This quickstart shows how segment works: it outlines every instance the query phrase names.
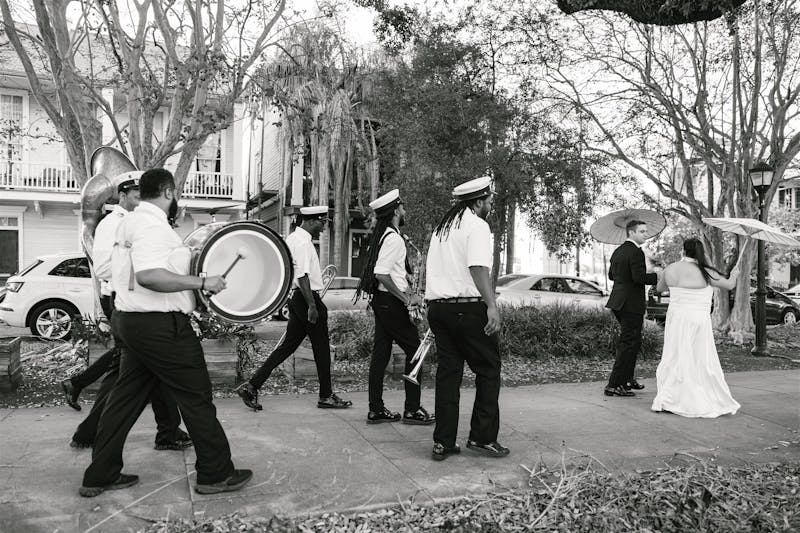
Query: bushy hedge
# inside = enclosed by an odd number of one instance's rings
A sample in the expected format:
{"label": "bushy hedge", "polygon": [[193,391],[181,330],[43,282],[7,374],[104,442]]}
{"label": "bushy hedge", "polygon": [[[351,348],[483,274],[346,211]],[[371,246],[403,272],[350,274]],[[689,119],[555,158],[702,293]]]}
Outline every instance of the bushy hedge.
{"label": "bushy hedge", "polygon": [[[611,312],[605,309],[584,308],[573,305],[548,305],[535,307],[500,307],[503,324],[501,335],[501,354],[537,359],[553,357],[610,358],[615,357],[619,328],[618,323]],[[336,359],[367,359],[371,356],[374,330],[374,319],[371,311],[331,312],[329,323],[331,342],[336,348]],[[659,357],[663,342],[663,329],[652,321],[645,321],[641,358]]]}

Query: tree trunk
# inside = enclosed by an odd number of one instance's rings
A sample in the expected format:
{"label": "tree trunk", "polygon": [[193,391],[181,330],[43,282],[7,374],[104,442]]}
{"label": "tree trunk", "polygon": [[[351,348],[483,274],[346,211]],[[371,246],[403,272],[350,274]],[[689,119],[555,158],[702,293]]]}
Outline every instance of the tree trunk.
{"label": "tree trunk", "polygon": [[513,273],[515,254],[515,230],[516,208],[516,202],[510,201],[507,207],[507,218],[506,241],[506,256],[505,273],[508,274]]}

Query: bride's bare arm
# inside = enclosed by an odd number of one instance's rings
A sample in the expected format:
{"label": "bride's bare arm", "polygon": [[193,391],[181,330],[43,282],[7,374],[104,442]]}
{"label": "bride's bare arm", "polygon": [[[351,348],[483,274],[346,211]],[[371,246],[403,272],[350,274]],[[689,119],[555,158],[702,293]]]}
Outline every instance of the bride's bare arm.
{"label": "bride's bare arm", "polygon": [[716,272],[708,270],[709,276],[710,276],[709,283],[712,286],[729,290],[731,290],[736,287],[739,271],[738,264],[731,272],[727,279]]}

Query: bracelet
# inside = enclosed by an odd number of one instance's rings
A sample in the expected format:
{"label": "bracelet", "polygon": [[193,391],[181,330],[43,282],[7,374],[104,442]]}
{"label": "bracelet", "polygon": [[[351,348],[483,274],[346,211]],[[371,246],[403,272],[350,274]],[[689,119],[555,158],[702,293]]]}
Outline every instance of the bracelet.
{"label": "bracelet", "polygon": [[204,290],[205,284],[205,277],[202,277],[201,280],[201,291]]}

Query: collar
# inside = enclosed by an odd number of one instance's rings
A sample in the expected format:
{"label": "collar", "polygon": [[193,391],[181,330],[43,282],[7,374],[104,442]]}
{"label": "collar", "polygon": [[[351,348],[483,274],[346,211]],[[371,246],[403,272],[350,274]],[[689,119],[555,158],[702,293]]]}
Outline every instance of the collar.
{"label": "collar", "polygon": [[138,213],[143,213],[152,216],[156,217],[159,221],[163,221],[165,224],[169,225],[166,214],[163,210],[154,204],[146,200],[142,200],[138,206],[133,210]]}
{"label": "collar", "polygon": [[128,214],[128,211],[120,206],[119,204],[115,204],[113,208],[111,214],[117,214],[121,216],[124,216]]}
{"label": "collar", "polygon": [[684,256],[681,260],[681,261],[686,262],[697,264],[699,264],[697,260],[693,258],[685,257]]}
{"label": "collar", "polygon": [[297,233],[299,237],[309,241],[312,241],[312,237],[310,233],[298,225],[295,230],[295,233]]}
{"label": "collar", "polygon": [[629,238],[624,242],[629,242],[635,245],[636,247],[641,249],[641,245],[640,245],[631,239]]}

